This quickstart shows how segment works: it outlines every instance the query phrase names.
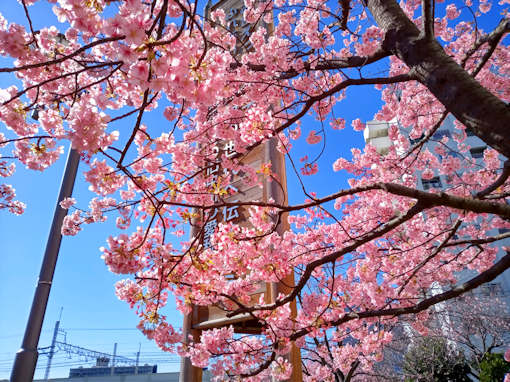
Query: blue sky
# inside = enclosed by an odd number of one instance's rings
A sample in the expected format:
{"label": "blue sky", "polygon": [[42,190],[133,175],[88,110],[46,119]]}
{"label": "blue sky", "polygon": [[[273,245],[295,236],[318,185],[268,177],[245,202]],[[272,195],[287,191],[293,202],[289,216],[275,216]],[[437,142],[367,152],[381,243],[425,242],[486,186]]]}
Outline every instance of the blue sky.
{"label": "blue sky", "polygon": [[[137,317],[127,304],[118,300],[114,293],[114,283],[123,277],[110,273],[100,258],[99,248],[104,244],[107,236],[116,232],[113,221],[89,227],[78,236],[63,238],[39,346],[48,346],[51,342],[52,331],[62,306],[63,311],[61,328],[66,329],[68,343],[112,354],[114,343],[118,342],[118,354],[133,358],[141,342],[141,363],[157,361],[160,371],[178,371],[179,363],[165,362],[176,358],[160,351],[156,346],[136,330]],[[20,347],[43,255],[67,154],[62,156],[56,164],[43,173],[25,170],[23,165],[17,163],[17,173],[6,182],[16,187],[17,198],[27,204],[26,212],[20,216],[15,216],[0,210],[0,230],[2,238],[2,263],[0,267],[0,299],[4,302],[0,319],[0,379],[9,377],[15,353]],[[49,24],[57,24],[50,7],[44,1],[30,7],[35,30]],[[69,366],[88,365],[77,357],[70,359],[60,352],[54,359],[51,376],[68,376]],[[9,21],[26,25],[22,6],[14,0],[0,2],[0,12]],[[87,188],[82,171],[87,169],[81,165],[73,195],[85,206],[93,195]],[[169,308],[169,321],[180,328],[182,320],[172,301]],[[36,372],[36,378],[43,378],[47,357],[41,355]],[[0,87],[4,88],[16,81],[12,76],[0,76]],[[0,66],[10,65],[8,60],[1,59]],[[0,126],[0,130],[5,133],[5,126]]]}

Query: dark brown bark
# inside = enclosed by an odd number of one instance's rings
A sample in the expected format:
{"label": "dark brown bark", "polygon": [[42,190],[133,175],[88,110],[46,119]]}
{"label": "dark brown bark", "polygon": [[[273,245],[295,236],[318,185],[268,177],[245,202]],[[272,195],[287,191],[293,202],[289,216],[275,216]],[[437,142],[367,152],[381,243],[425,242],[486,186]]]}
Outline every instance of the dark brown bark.
{"label": "dark brown bark", "polygon": [[[395,0],[366,0],[366,4],[378,25],[385,33],[383,48],[396,56],[408,66],[419,82],[426,86],[437,99],[463,124],[474,131],[481,139],[507,157],[510,157],[510,109],[507,104],[482,86],[467,72],[449,56],[445,52],[436,39],[426,39],[417,27],[405,14]],[[506,20],[505,31],[510,30],[510,21]]]}

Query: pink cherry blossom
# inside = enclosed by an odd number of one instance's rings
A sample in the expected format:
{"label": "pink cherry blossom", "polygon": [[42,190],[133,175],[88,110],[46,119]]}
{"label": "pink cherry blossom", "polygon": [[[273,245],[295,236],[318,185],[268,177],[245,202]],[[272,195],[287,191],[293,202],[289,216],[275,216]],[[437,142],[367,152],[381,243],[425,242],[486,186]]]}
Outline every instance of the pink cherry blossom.
{"label": "pink cherry blossom", "polygon": [[66,198],[62,201],[60,202],[60,206],[65,209],[69,209],[72,206],[76,204],[76,199],[68,197],[69,198]]}
{"label": "pink cherry blossom", "polygon": [[360,131],[364,130],[365,126],[364,125],[361,121],[360,119],[355,119],[352,123],[353,129],[356,131]]}
{"label": "pink cherry blossom", "polygon": [[316,135],[316,131],[315,130],[311,130],[308,135],[306,139],[306,142],[309,144],[315,144],[319,143],[322,139],[322,137],[318,135]]}
{"label": "pink cherry blossom", "polygon": [[[303,381],[332,381],[336,372],[370,375],[381,360],[399,319],[407,319],[419,334],[431,331],[427,323],[437,301],[427,295],[438,287],[447,292],[463,280],[459,273],[468,271],[486,281],[508,266],[499,232],[510,227],[508,162],[510,143],[508,110],[510,58],[505,32],[504,1],[481,0],[466,20],[465,10],[472,5],[470,0],[461,4],[433,3],[433,12],[427,15],[420,1],[405,0],[392,4],[370,0],[337,5],[323,0],[245,0],[240,10],[217,7],[207,16],[194,3],[130,0],[113,5],[103,0],[51,0],[58,25],[43,25],[47,19],[18,3],[19,10],[37,26],[37,32],[0,16],[0,53],[5,59],[0,70],[6,84],[0,91],[0,121],[6,128],[0,134],[0,178],[15,180],[26,171],[45,171],[57,161],[69,144],[80,153],[82,176],[93,196],[77,193],[60,204],[68,211],[61,232],[69,236],[110,219],[121,232],[110,233],[100,251],[109,271],[123,275],[115,287],[117,296],[135,310],[140,331],[164,350],[188,357],[195,367],[209,367],[216,378],[252,381],[285,380],[299,369],[287,360],[294,349],[300,349],[308,373]],[[203,331],[199,337],[189,338],[169,324],[167,303],[172,300],[183,315],[211,305],[228,316],[247,315],[260,326],[260,335],[235,333],[240,327],[228,326]],[[11,185],[1,184],[0,209],[19,215],[25,207]],[[279,286],[268,294],[267,285]],[[350,118],[353,130],[344,129]]]}

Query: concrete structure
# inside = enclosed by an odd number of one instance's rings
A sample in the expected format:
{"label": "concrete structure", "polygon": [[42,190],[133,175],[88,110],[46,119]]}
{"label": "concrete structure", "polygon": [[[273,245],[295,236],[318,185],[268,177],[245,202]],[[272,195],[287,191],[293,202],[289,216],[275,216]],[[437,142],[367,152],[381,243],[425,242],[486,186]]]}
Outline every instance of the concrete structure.
{"label": "concrete structure", "polygon": [[69,374],[69,378],[87,377],[125,375],[150,374],[154,374],[157,373],[157,365],[128,366],[120,366],[110,367],[107,365],[97,365],[93,367],[82,368],[84,367],[75,368],[71,368]]}
{"label": "concrete structure", "polygon": [[371,145],[375,147],[378,152],[383,155],[387,153],[389,149],[393,144],[388,135],[388,131],[389,127],[392,122],[383,122],[374,120],[366,122],[366,126],[364,132],[364,139],[366,143]]}

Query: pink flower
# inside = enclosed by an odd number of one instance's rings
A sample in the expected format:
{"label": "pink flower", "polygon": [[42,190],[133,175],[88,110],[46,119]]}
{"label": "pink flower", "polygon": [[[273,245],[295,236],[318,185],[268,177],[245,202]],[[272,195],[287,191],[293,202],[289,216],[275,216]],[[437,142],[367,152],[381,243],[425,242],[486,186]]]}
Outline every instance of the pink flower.
{"label": "pink flower", "polygon": [[429,170],[428,168],[423,171],[422,176],[423,179],[432,179],[434,177],[434,173],[430,168]]}
{"label": "pink flower", "polygon": [[13,199],[16,197],[15,190],[11,185],[5,184],[0,184],[0,210],[7,208],[9,212],[10,212],[16,215],[21,215],[24,211],[27,206],[23,203]]}
{"label": "pink flower", "polygon": [[446,8],[446,15],[448,19],[452,20],[456,18],[460,15],[460,12],[459,12],[454,4],[449,4]]}
{"label": "pink flower", "polygon": [[83,220],[81,216],[81,211],[77,210],[71,214],[66,216],[64,219],[61,231],[63,236],[64,235],[69,236],[75,236],[80,230],[81,232],[81,228],[80,226],[83,221]]}
{"label": "pink flower", "polygon": [[345,128],[345,120],[342,118],[335,118],[330,124],[333,129],[337,130],[341,130]]}
{"label": "pink flower", "polygon": [[363,131],[365,127],[364,123],[362,123],[360,119],[357,119],[352,122],[352,126],[355,131]]}
{"label": "pink flower", "polygon": [[307,143],[311,144],[315,144],[319,143],[322,139],[322,137],[317,135],[315,130],[311,130],[309,133],[308,137],[306,139]]}
{"label": "pink flower", "polygon": [[171,121],[177,118],[178,114],[178,110],[176,108],[172,107],[166,107],[164,111],[164,116],[170,121]]}
{"label": "pink flower", "polygon": [[491,8],[491,4],[486,1],[481,0],[480,3],[479,8],[480,12],[485,13],[489,12],[489,11]]}
{"label": "pink flower", "polygon": [[350,167],[350,163],[346,160],[343,158],[338,158],[333,164],[333,170],[335,171],[339,171],[343,169],[346,169]]}
{"label": "pink flower", "polygon": [[318,171],[318,167],[317,163],[309,164],[310,163],[305,163],[304,167],[301,168],[301,171],[302,175],[313,175],[317,173]]}
{"label": "pink flower", "polygon": [[[510,347],[505,351],[504,355],[504,359],[508,362],[510,362]],[[507,376],[509,375],[508,373]]]}
{"label": "pink flower", "polygon": [[76,204],[76,200],[74,198],[70,197],[66,198],[64,200],[60,202],[60,206],[64,209],[68,209],[75,204]]}

